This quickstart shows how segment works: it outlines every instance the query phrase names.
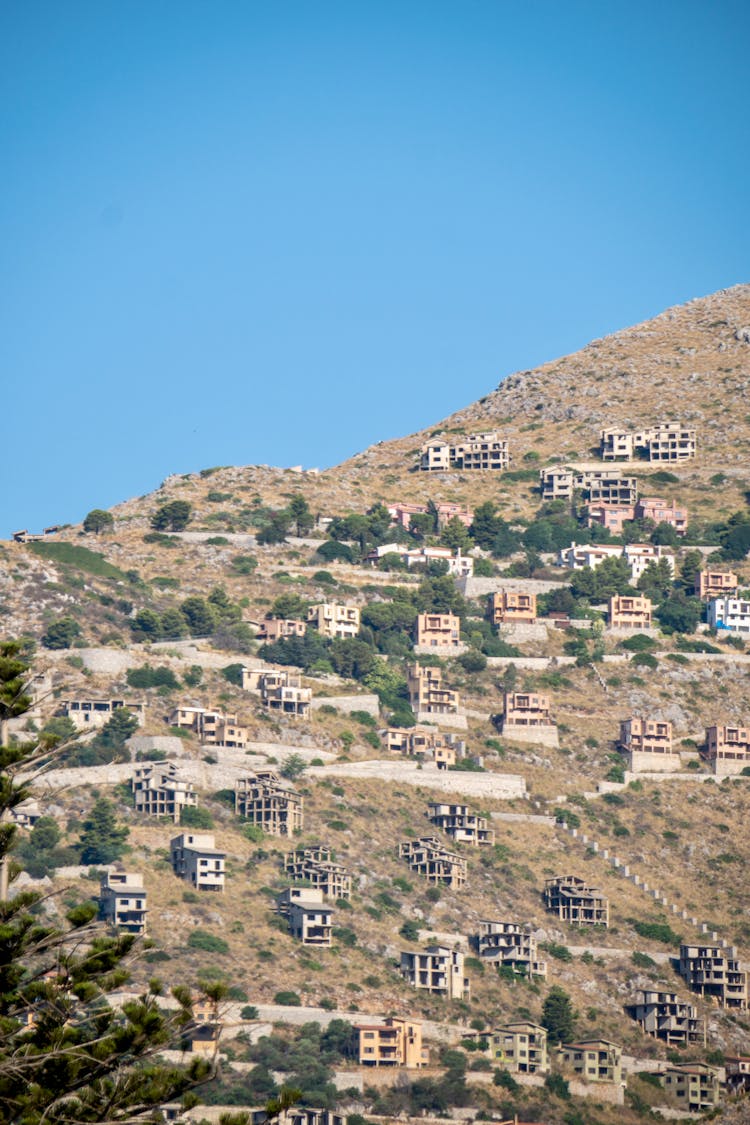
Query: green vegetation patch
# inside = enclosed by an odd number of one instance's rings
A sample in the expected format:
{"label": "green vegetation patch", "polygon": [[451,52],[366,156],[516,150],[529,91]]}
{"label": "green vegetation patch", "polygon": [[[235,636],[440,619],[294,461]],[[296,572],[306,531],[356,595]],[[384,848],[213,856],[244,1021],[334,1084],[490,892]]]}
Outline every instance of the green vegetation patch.
{"label": "green vegetation patch", "polygon": [[126,574],[118,568],[106,560],[102,554],[92,551],[87,548],[66,542],[35,542],[27,545],[32,552],[41,557],[46,558],[58,563],[73,566],[80,570],[98,577],[115,579],[121,581],[128,581]]}

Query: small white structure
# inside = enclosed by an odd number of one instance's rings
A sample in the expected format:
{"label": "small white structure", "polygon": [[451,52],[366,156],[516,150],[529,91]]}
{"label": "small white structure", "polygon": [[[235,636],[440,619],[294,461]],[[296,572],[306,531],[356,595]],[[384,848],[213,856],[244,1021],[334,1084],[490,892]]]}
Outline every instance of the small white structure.
{"label": "small white structure", "polygon": [[182,833],[170,841],[171,862],[174,873],[197,890],[219,892],[223,891],[225,878],[225,853],[214,848],[214,834],[206,833]]}
{"label": "small white structure", "polygon": [[99,900],[99,917],[116,928],[125,932],[142,935],[146,933],[147,897],[141,874],[116,870],[105,873],[101,880]]}

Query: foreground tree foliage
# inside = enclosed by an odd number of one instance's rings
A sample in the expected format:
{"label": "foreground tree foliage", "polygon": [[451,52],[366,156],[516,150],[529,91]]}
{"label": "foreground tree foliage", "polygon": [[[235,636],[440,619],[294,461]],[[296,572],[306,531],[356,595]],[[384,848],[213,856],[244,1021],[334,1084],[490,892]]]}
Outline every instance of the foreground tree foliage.
{"label": "foreground tree foliage", "polygon": [[196,1059],[187,1067],[165,1065],[158,1060],[159,1052],[178,1043],[180,1030],[191,1020],[190,993],[186,987],[172,990],[177,1006],[166,1012],[160,1005],[161,984],[154,980],[143,994],[115,1008],[107,996],[129,980],[128,964],[138,952],[134,935],[109,935],[95,919],[96,908],[92,902],[70,909],[63,925],[51,924],[44,913],[42,895],[30,890],[8,897],[19,868],[11,858],[17,828],[8,822],[10,811],[29,795],[18,774],[33,773],[50,749],[42,743],[9,744],[8,720],[28,710],[28,667],[16,642],[0,643],[0,1120],[6,1125],[76,1125],[157,1120],[158,1107],[211,1076],[211,1062]]}

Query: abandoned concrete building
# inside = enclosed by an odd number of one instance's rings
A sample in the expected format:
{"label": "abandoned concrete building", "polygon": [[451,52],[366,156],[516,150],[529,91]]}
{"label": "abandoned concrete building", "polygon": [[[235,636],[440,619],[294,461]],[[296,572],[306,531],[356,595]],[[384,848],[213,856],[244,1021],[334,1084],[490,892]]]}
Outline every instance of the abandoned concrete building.
{"label": "abandoned concrete building", "polygon": [[501,590],[489,595],[488,604],[488,616],[492,624],[499,627],[515,624],[534,624],[537,616],[537,603],[536,594],[532,592],[520,591]]}
{"label": "abandoned concrete building", "polygon": [[428,804],[428,817],[432,824],[439,828],[456,841],[476,845],[490,845],[495,843],[495,831],[488,827],[487,819],[470,811],[467,805],[432,802]]}
{"label": "abandoned concrete building", "polygon": [[434,884],[444,885],[456,889],[465,884],[467,875],[467,862],[460,856],[444,847],[437,837],[423,837],[416,840],[405,841],[399,844],[399,858],[406,860],[413,871]]}
{"label": "abandoned concrete building", "polygon": [[543,894],[543,898],[546,909],[568,924],[579,926],[609,926],[609,900],[597,889],[588,885],[584,879],[574,875],[564,875],[546,880]]}
{"label": "abandoned concrete building", "polygon": [[628,431],[615,427],[606,428],[601,431],[600,452],[603,461],[630,460],[642,453],[649,462],[673,462],[686,460],[695,457],[697,444],[695,429],[684,426],[677,422],[661,423],[639,431]]}
{"label": "abandoned concrete building", "polygon": [[489,1040],[489,1054],[496,1064],[513,1073],[524,1074],[544,1074],[548,1073],[547,1036],[546,1029],[532,1022],[517,1021],[493,1028],[489,1035],[484,1032],[480,1034]]}
{"label": "abandoned concrete building", "polygon": [[147,895],[141,874],[117,870],[112,870],[102,875],[99,896],[99,918],[113,927],[128,933],[145,935],[147,922]]}
{"label": "abandoned concrete building", "polygon": [[490,964],[499,970],[506,968],[519,976],[529,978],[547,978],[547,964],[539,958],[536,939],[531,931],[531,926],[500,920],[485,920],[479,922],[478,932],[471,940],[481,960]]}
{"label": "abandoned concrete building", "polygon": [[137,718],[139,726],[143,726],[145,722],[146,702],[120,699],[88,698],[69,698],[60,700],[58,713],[70,719],[78,730],[97,729],[103,727],[117,710],[126,709]]}
{"label": "abandoned concrete building", "polygon": [[544,501],[565,500],[572,500],[578,491],[584,499],[592,503],[619,505],[631,505],[635,503],[638,491],[636,477],[622,477],[620,469],[603,467],[598,461],[574,466],[554,466],[540,470],[540,479],[539,490]]}
{"label": "abandoned concrete building", "polygon": [[332,850],[321,845],[297,849],[288,853],[285,858],[284,870],[293,880],[309,882],[313,888],[320,890],[326,896],[335,899],[350,899],[352,887],[352,875],[341,865],[332,861]]}
{"label": "abandoned concrete building", "polygon": [[358,1033],[359,1043],[359,1065],[373,1067],[402,1067],[408,1069],[414,1069],[427,1066],[429,1062],[428,1049],[422,1044],[422,1025],[420,1021],[395,1017],[387,1017],[382,1024],[354,1024],[354,1030]]}
{"label": "abandoned concrete building", "polygon": [[175,825],[180,823],[183,808],[197,806],[197,795],[192,782],[182,778],[179,769],[173,762],[168,763],[152,763],[135,766],[131,781],[131,785],[136,811],[142,815],[170,817]]}
{"label": "abandoned concrete building", "polygon": [[291,836],[303,827],[303,797],[273,770],[264,770],[238,779],[235,783],[235,813],[261,828],[267,834],[277,836]]}
{"label": "abandoned concrete building", "polygon": [[214,892],[223,892],[225,879],[225,853],[215,848],[214,834],[187,832],[174,837],[170,843],[171,864],[175,875],[189,883],[195,890]]}
{"label": "abandoned concrete building", "polygon": [[469,435],[457,442],[450,442],[440,439],[433,439],[422,446],[420,452],[419,468],[423,471],[444,471],[461,470],[484,471],[490,470],[501,471],[509,467],[510,459],[508,441],[501,437],[499,433],[493,431]]}
{"label": "abandoned concrete building", "polygon": [[277,912],[287,918],[291,935],[306,945],[322,947],[331,947],[332,941],[333,909],[324,904],[324,893],[320,888],[308,887],[291,887],[277,897]]}
{"label": "abandoned concrete building", "polygon": [[385,748],[388,752],[423,758],[428,761],[434,761],[439,769],[445,769],[455,764],[457,760],[466,756],[466,743],[452,733],[441,732],[433,727],[417,725],[411,728],[389,728],[380,732]]}
{"label": "abandoned concrete building", "polygon": [[621,1047],[605,1039],[592,1039],[562,1045],[560,1054],[563,1070],[586,1082],[621,1084],[623,1075],[622,1070],[622,1051]]}
{"label": "abandoned concrete building", "polygon": [[196,706],[181,706],[173,709],[167,719],[168,725],[190,730],[197,735],[203,745],[231,748],[245,748],[248,740],[248,729],[240,725],[236,715],[225,715],[218,711]]}
{"label": "abandoned concrete building", "polygon": [[464,976],[464,956],[462,952],[438,945],[431,945],[422,952],[415,953],[402,951],[400,957],[400,973],[413,987],[424,990],[432,994],[442,995],[449,999],[468,1000],[470,991],[469,979]]}
{"label": "abandoned concrete building", "polygon": [[645,1033],[664,1041],[669,1045],[684,1046],[693,1043],[706,1045],[706,1030],[705,1021],[698,1016],[697,1010],[692,1004],[679,998],[678,994],[656,990],[637,990],[635,1004],[630,1005],[627,1009],[632,1018],[641,1025]]}
{"label": "abandoned concrete building", "polygon": [[262,705],[270,711],[297,718],[305,718],[309,716],[312,698],[312,690],[302,686],[301,674],[285,668],[263,669],[252,669],[242,666],[242,686],[244,690],[259,693]]}
{"label": "abandoned concrete building", "polygon": [[680,946],[678,971],[690,989],[704,997],[712,998],[722,1007],[743,1010],[748,1009],[748,974],[739,959],[735,948],[716,944],[684,943]]}

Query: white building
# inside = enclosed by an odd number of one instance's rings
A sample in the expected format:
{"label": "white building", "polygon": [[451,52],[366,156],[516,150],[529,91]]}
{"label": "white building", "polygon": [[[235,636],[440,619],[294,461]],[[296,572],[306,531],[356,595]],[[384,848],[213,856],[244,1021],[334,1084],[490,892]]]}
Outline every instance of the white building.
{"label": "white building", "polygon": [[750,633],[750,601],[734,598],[719,597],[709,601],[707,608],[707,622],[713,628],[743,634]]}
{"label": "white building", "polygon": [[225,853],[214,848],[214,834],[206,833],[183,833],[172,839],[170,843],[171,861],[174,873],[197,890],[220,892],[224,890],[225,870]]}

